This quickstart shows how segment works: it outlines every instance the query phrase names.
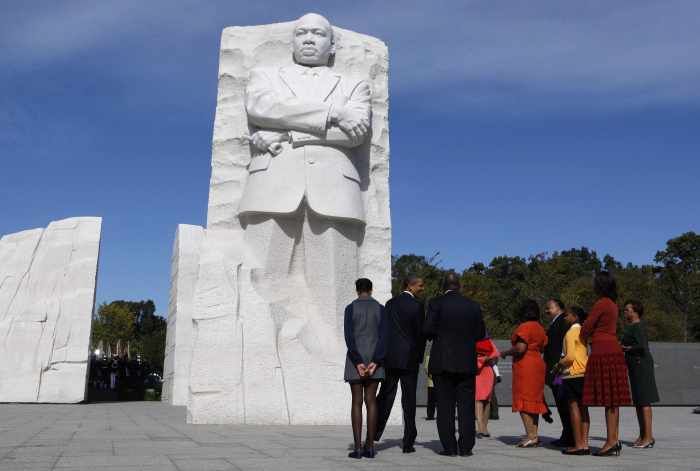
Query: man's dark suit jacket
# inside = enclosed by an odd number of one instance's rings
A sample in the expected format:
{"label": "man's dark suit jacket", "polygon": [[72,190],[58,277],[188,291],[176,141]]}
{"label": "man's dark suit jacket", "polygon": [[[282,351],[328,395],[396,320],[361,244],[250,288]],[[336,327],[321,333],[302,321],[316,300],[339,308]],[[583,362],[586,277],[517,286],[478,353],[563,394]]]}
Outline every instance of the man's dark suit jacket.
{"label": "man's dark suit jacket", "polygon": [[423,333],[423,326],[425,314],[423,304],[406,291],[386,302],[386,308],[388,327],[387,351],[384,365],[388,368],[411,370],[418,370],[418,365],[422,362],[425,349],[425,339]]}
{"label": "man's dark suit jacket", "polygon": [[445,372],[475,375],[477,370],[476,342],[486,337],[485,326],[480,305],[476,302],[452,290],[443,295],[430,301],[428,310],[428,314],[424,327],[426,337],[433,340],[429,364],[429,373],[437,375]]}
{"label": "man's dark suit jacket", "polygon": [[562,312],[549,327],[547,331],[548,342],[544,350],[543,355],[547,370],[546,375],[546,384],[551,385],[553,381],[554,377],[551,373],[551,371],[554,366],[561,358],[563,347],[564,338],[569,328],[569,326],[564,318],[564,314]]}

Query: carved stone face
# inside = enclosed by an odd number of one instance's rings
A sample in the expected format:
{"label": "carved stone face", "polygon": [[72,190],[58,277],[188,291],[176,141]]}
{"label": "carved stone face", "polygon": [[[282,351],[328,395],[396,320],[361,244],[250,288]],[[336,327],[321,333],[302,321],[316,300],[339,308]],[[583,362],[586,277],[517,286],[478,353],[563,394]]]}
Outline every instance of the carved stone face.
{"label": "carved stone face", "polygon": [[328,64],[329,58],[335,51],[332,27],[325,17],[312,13],[303,16],[296,22],[293,34],[293,52],[296,62],[302,65],[311,66],[324,66]]}

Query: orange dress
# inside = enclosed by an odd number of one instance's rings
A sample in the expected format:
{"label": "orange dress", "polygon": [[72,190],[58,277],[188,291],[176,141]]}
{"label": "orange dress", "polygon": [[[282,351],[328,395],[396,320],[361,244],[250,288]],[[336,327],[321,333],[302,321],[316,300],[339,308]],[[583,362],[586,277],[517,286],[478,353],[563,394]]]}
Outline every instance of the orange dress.
{"label": "orange dress", "polygon": [[544,402],[544,392],[546,365],[541,355],[548,340],[544,329],[538,321],[525,321],[517,327],[511,338],[512,346],[519,341],[525,342],[528,350],[521,356],[513,359],[512,376],[512,412],[525,412],[533,414],[543,414],[547,412],[547,408]]}

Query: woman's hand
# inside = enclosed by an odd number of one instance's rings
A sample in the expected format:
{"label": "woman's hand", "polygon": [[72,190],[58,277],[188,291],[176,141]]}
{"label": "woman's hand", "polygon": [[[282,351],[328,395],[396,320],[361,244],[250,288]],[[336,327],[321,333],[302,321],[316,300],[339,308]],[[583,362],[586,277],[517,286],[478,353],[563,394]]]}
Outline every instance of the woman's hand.
{"label": "woman's hand", "polygon": [[363,363],[361,363],[356,365],[356,368],[359,375],[362,378],[366,376],[367,376],[368,369],[366,365]]}
{"label": "woman's hand", "polygon": [[368,376],[373,376],[378,366],[376,363],[372,362],[368,365],[367,370]]}

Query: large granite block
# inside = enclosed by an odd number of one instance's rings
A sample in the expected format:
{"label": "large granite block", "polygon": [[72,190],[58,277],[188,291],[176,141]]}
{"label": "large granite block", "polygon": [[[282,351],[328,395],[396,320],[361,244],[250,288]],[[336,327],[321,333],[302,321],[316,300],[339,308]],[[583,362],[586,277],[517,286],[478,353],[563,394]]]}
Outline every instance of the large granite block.
{"label": "large granite block", "polygon": [[[380,39],[333,27],[335,53],[329,67],[312,70],[319,86],[306,86],[291,57],[302,49],[292,34],[298,23],[288,22],[261,26],[225,28],[221,40],[218,98],[214,126],[207,228],[179,225],[173,254],[164,393],[164,399],[173,404],[186,404],[189,423],[306,424],[349,424],[349,389],[343,380],[346,347],[343,338],[342,310],[354,297],[354,279],[368,276],[374,283],[374,297],[383,304],[391,295],[391,230],[389,204],[388,49]],[[323,112],[330,103],[336,112],[347,105],[350,114],[368,126],[362,140],[353,144]],[[261,131],[290,135],[277,149],[257,147],[254,137]],[[310,124],[291,124],[295,119],[312,120],[328,129],[319,133],[299,132]],[[324,19],[310,14],[303,19],[323,25]],[[295,112],[296,107],[321,109],[319,113]],[[278,207],[293,208],[281,215]],[[390,422],[401,422],[398,414]]]}
{"label": "large granite block", "polygon": [[102,218],[83,217],[66,219],[53,222],[45,229],[36,229],[3,236],[0,240],[0,402],[39,402],[74,403],[84,400],[92,316],[94,304]]}
{"label": "large granite block", "polygon": [[186,405],[189,387],[189,372],[191,357],[192,335],[192,309],[194,294],[194,289],[199,269],[199,253],[204,234],[203,228],[199,226],[187,225],[179,225],[175,237],[171,267],[171,282],[165,355],[162,400],[174,405]]}

